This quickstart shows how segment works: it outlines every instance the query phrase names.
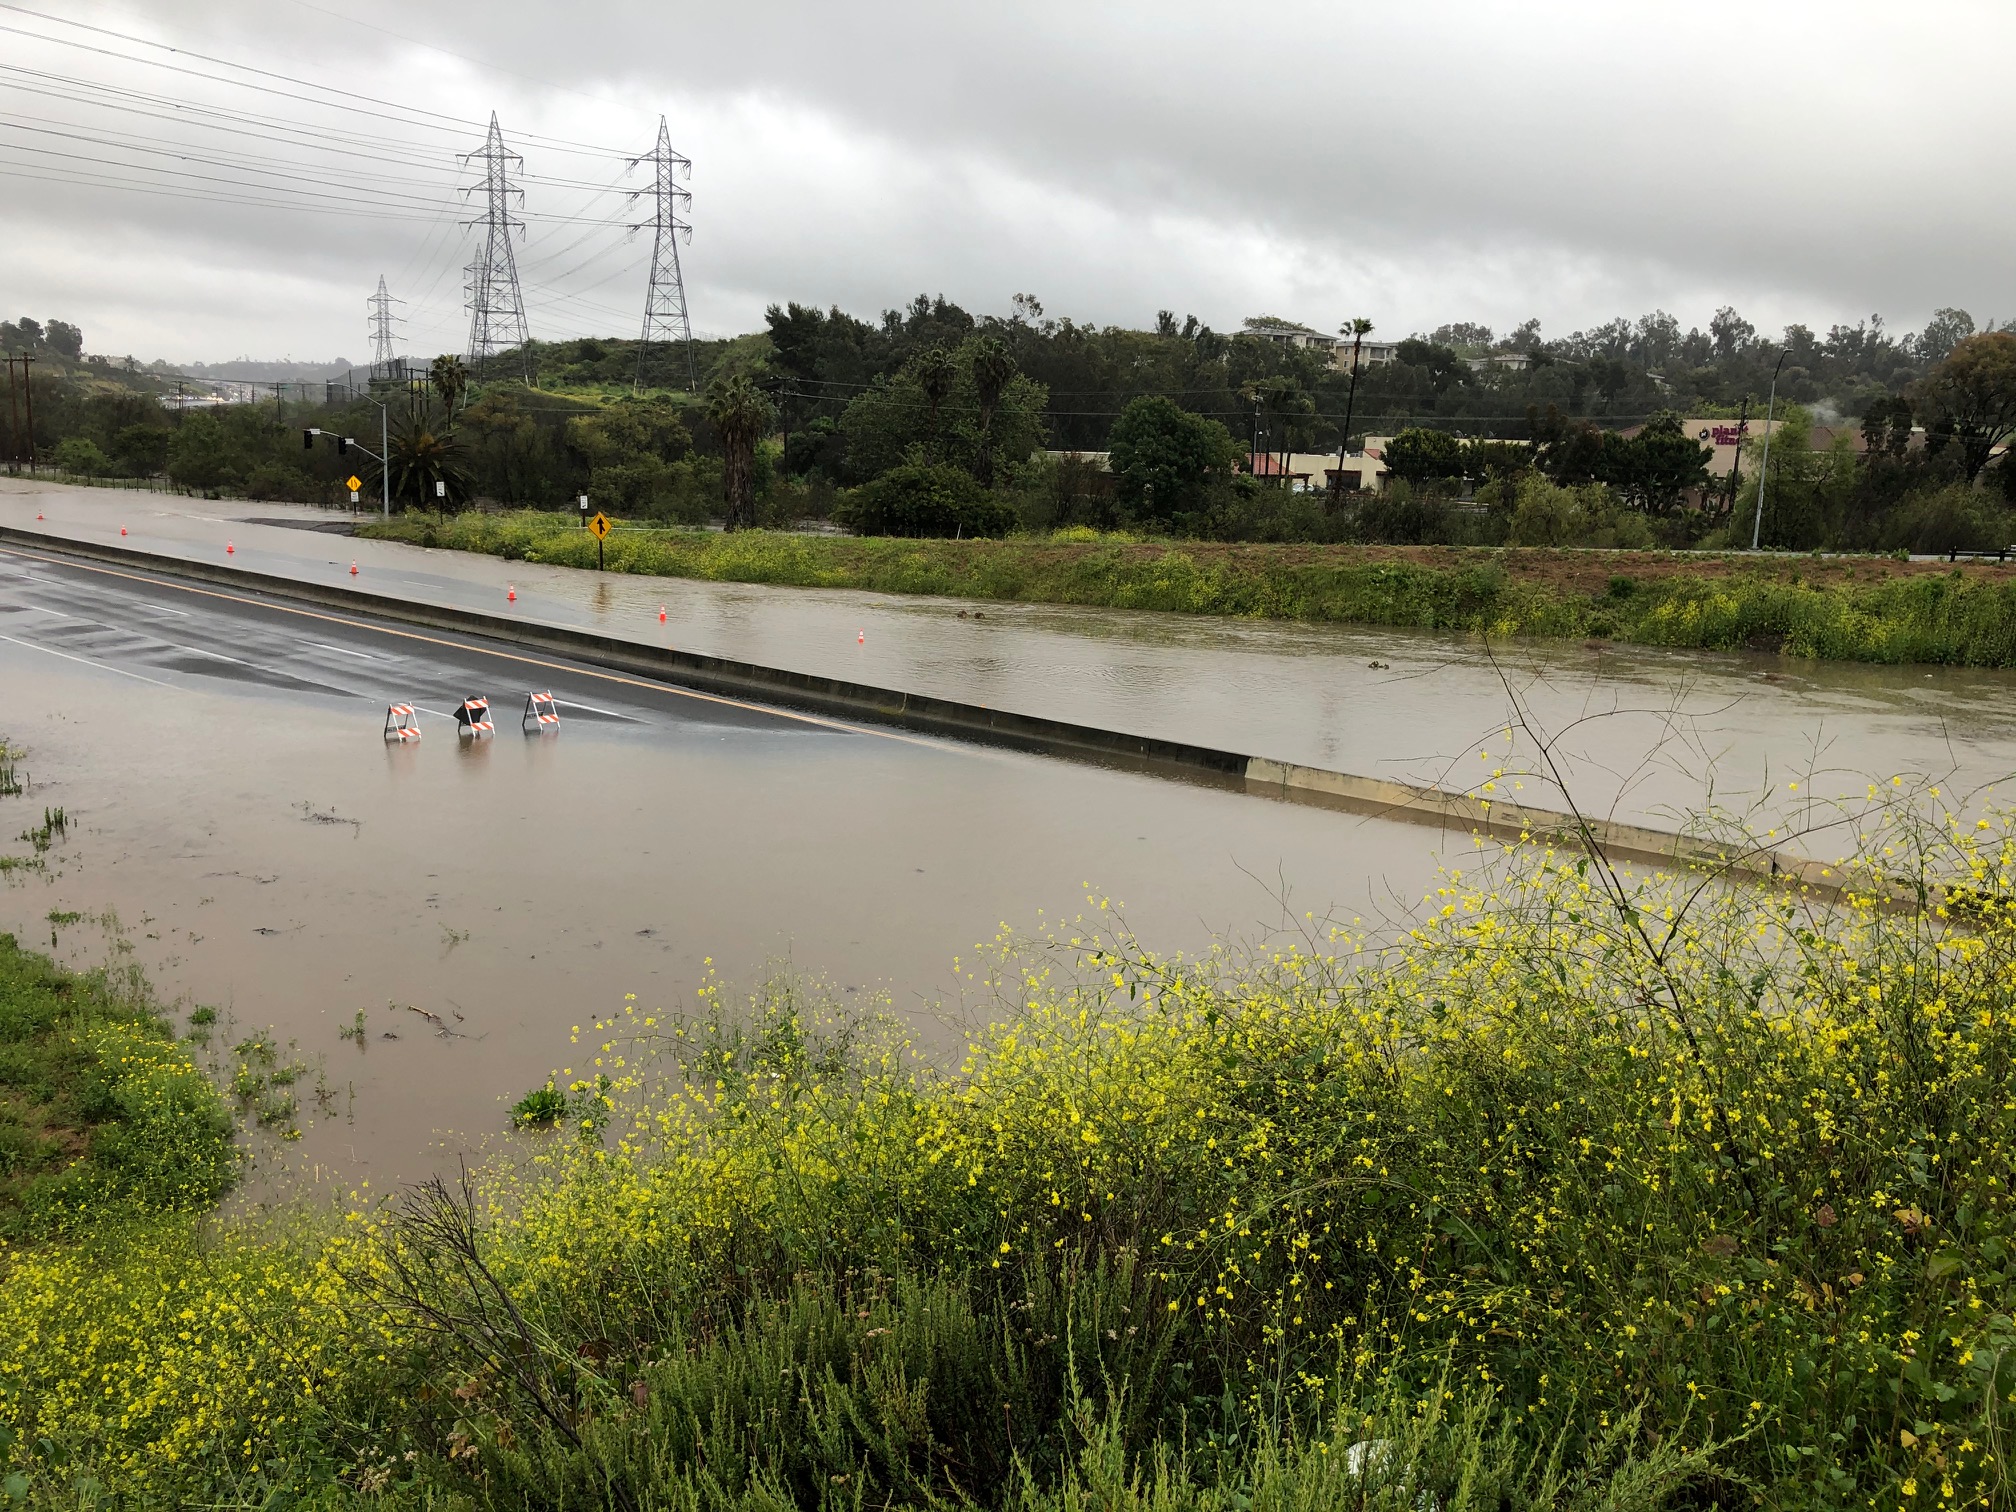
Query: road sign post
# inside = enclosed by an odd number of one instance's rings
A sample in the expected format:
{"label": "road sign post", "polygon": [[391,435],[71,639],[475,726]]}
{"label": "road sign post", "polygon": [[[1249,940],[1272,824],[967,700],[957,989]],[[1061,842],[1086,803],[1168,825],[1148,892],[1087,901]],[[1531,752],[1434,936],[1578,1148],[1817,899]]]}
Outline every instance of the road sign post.
{"label": "road sign post", "polygon": [[604,555],[603,546],[607,536],[612,528],[612,524],[605,514],[598,512],[587,523],[587,527],[597,540],[597,571],[603,570]]}

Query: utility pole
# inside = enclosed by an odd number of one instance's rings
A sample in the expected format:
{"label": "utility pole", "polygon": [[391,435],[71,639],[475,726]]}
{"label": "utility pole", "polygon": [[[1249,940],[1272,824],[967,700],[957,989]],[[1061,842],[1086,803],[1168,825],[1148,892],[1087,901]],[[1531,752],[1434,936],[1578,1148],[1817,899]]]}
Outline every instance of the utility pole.
{"label": "utility pole", "polygon": [[390,309],[391,303],[404,303],[390,295],[382,272],[375,294],[366,299],[372,310],[369,320],[373,345],[372,376],[387,380],[391,379],[396,359],[393,348],[393,324],[403,322],[404,318],[395,316]]}
{"label": "utility pole", "polygon": [[524,222],[510,213],[512,195],[523,205],[523,191],[511,185],[512,166],[523,170],[523,158],[505,148],[494,111],[485,143],[477,152],[460,155],[464,162],[481,165],[482,183],[461,188],[464,194],[483,192],[485,213],[463,224],[482,227],[482,243],[469,269],[468,306],[471,317],[469,348],[471,368],[480,371],[487,359],[514,346],[519,348],[526,383],[531,381],[528,325],[511,242],[512,231],[524,232]]}
{"label": "utility pole", "polygon": [[1772,433],[1772,417],[1775,411],[1775,386],[1789,351],[1782,351],[1774,370],[1767,407],[1767,415],[1762,456],[1760,460],[1759,495],[1753,520],[1753,532],[1752,551],[1758,551],[1761,533],[1761,521],[1768,478],[1768,464]]}
{"label": "utility pole", "polygon": [[10,405],[9,456],[9,473],[18,474],[22,451],[20,406],[15,379],[16,358],[10,354],[6,356]]}
{"label": "utility pole", "polygon": [[1342,495],[1344,463],[1348,448],[1355,405],[1355,387],[1358,379],[1363,336],[1371,332],[1374,323],[1361,317],[1350,320],[1339,334],[1349,333],[1352,337],[1352,350],[1346,411],[1340,440],[1338,482],[1338,491]]}
{"label": "utility pole", "polygon": [[[674,177],[691,178],[691,160],[673,151],[665,118],[661,116],[657,142],[651,153],[631,161],[632,168],[647,161],[654,166],[654,189],[631,192],[632,203],[647,193],[654,195],[654,246],[638,355],[638,369],[634,388],[643,389],[647,356],[654,342],[681,341],[685,348],[689,390],[697,386],[690,321],[678,249],[681,238],[690,244],[691,226],[678,212],[691,204],[691,192],[678,187]],[[646,223],[636,223],[630,230],[642,230]]]}
{"label": "utility pole", "polygon": [[31,476],[35,469],[35,450],[33,406],[32,363],[36,360],[33,355],[24,353],[17,359],[21,365],[26,414],[26,429],[23,435],[23,452]]}
{"label": "utility pole", "polygon": [[1736,448],[1729,481],[1727,512],[1732,515],[1740,482],[1741,448],[1747,436],[1747,411],[1748,399],[1746,394],[1739,409]]}

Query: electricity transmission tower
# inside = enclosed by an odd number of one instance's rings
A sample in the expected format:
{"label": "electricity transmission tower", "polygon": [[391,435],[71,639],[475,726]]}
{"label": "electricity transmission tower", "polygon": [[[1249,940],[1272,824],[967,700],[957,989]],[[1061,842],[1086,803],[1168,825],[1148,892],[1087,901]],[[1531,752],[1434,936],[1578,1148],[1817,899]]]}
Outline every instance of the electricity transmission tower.
{"label": "electricity transmission tower", "polygon": [[393,346],[393,325],[404,320],[391,312],[390,305],[405,302],[389,295],[385,279],[381,273],[376,293],[366,300],[372,312],[369,318],[372,333],[373,351],[372,372],[373,378],[388,379],[393,378],[396,361]]}
{"label": "electricity transmission tower", "polygon": [[483,193],[485,213],[463,224],[482,227],[482,244],[468,269],[468,308],[472,316],[468,351],[472,368],[480,372],[493,355],[518,347],[527,383],[531,382],[528,326],[511,240],[513,229],[523,234],[524,222],[509,213],[514,194],[522,205],[524,192],[511,184],[512,172],[523,170],[523,158],[505,148],[494,111],[485,144],[479,151],[460,155],[463,161],[481,165],[482,183],[463,187],[463,194]]}
{"label": "electricity transmission tower", "polygon": [[[678,250],[681,237],[690,243],[692,227],[678,213],[692,202],[690,192],[675,185],[675,177],[691,178],[691,160],[673,151],[665,119],[662,115],[655,150],[631,163],[631,167],[649,161],[654,165],[654,189],[631,192],[632,202],[648,193],[655,196],[655,213],[650,225],[654,232],[654,248],[639,349],[636,388],[644,385],[647,359],[654,343],[681,342],[685,349],[689,388],[697,385],[692,344],[692,334]],[[632,231],[641,230],[646,223],[633,224]]]}

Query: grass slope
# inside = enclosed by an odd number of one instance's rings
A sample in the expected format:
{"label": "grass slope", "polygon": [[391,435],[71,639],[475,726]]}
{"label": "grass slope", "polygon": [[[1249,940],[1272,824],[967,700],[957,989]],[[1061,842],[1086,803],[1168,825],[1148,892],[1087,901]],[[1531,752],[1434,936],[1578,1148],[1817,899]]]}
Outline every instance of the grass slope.
{"label": "grass slope", "polygon": [[[609,570],[683,578],[1412,628],[1459,633],[1613,639],[1644,644],[1719,650],[1776,650],[1816,659],[2016,667],[2016,574],[1998,565],[1956,568],[1882,558],[1744,558],[1658,553],[1143,542],[1109,538],[960,541],[640,530],[614,534],[604,549]],[[578,567],[595,565],[595,542],[568,517],[526,511],[510,515],[408,516],[360,528],[365,536]]]}
{"label": "grass slope", "polygon": [[105,976],[80,977],[59,970],[45,957],[22,949],[12,935],[0,935],[0,1237],[32,1237],[103,1219],[114,1211],[200,1210],[216,1201],[232,1173],[231,1124],[220,1094],[162,1020]]}

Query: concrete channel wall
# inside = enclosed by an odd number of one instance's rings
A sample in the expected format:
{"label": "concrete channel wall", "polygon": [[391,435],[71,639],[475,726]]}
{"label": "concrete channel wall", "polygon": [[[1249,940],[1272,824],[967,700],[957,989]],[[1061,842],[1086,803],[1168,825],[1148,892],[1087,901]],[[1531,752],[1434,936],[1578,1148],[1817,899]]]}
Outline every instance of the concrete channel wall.
{"label": "concrete channel wall", "polygon": [[573,628],[108,545],[0,525],[0,543],[218,586],[246,593],[475,636],[710,693],[758,700],[844,720],[865,721],[1221,787],[1283,801],[1513,839],[1524,835],[1640,860],[1702,865],[1800,881],[1827,891],[1837,884],[1831,870],[1787,853],[1757,849],[1733,852],[1676,832],[1486,799],[1461,792],[1309,767],[1253,755],[1116,731],[635,642]]}

